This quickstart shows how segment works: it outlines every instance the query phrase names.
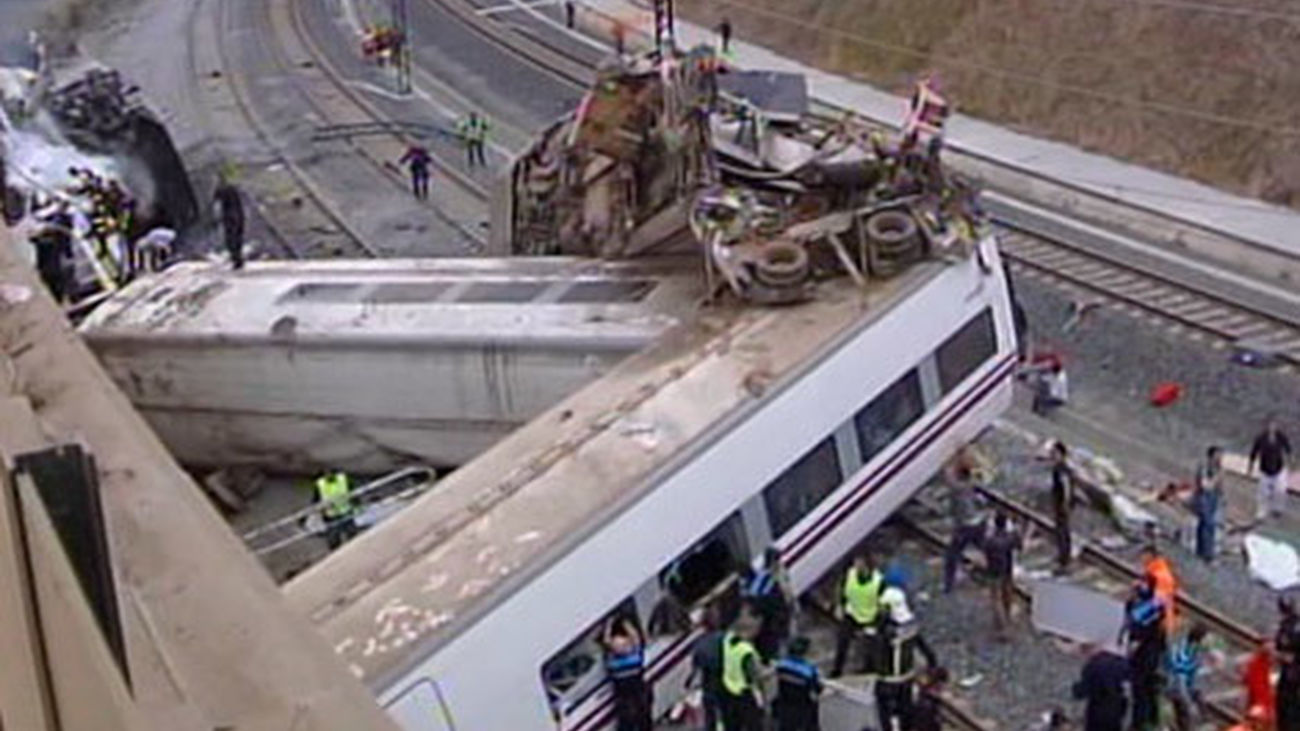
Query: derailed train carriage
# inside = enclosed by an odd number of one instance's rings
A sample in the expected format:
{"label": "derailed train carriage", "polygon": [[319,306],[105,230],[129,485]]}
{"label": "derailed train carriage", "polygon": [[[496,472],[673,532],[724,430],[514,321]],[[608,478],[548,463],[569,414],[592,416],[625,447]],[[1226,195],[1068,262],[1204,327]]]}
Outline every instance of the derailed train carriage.
{"label": "derailed train carriage", "polygon": [[[1017,348],[1012,300],[997,248],[968,187],[947,177],[935,153],[890,144],[851,124],[811,123],[804,117],[771,125],[754,93],[713,105],[711,72],[692,54],[670,65],[607,68],[579,111],[548,129],[512,170],[497,209],[505,251],[619,257],[658,251],[692,251],[707,304],[689,320],[507,437],[381,529],[354,542],[290,583],[285,592],[404,726],[413,731],[459,728],[588,731],[613,725],[613,698],[601,663],[600,630],[607,619],[621,614],[645,627],[665,602],[690,610],[735,593],[737,567],[755,563],[770,544],[783,550],[796,591],[808,589],[1010,404]],[[658,715],[680,698],[695,631],[656,626],[645,652]]]}

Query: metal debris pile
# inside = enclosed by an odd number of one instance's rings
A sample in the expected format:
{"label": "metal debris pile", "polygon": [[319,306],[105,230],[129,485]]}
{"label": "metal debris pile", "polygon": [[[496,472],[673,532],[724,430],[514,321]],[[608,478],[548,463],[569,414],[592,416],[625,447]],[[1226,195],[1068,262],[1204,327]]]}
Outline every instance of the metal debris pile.
{"label": "metal debris pile", "polygon": [[141,108],[137,98],[138,87],[124,85],[118,72],[110,69],[93,69],[77,79],[52,92],[46,102],[46,106],[63,127],[79,130],[106,138],[122,134],[129,122],[132,111]]}
{"label": "metal debris pile", "polygon": [[967,259],[988,235],[973,185],[949,171],[940,161],[943,125],[949,110],[931,77],[920,81],[902,132],[894,138],[847,113],[838,120],[809,114],[806,81],[800,75],[728,69],[705,47],[661,60],[621,58],[606,66],[576,111],[547,130],[513,170],[512,254],[563,254],[617,258],[669,251],[701,251],[712,285],[754,302],[773,304],[806,300],[819,278],[847,276],[863,286],[872,278],[890,277],[927,258]]}

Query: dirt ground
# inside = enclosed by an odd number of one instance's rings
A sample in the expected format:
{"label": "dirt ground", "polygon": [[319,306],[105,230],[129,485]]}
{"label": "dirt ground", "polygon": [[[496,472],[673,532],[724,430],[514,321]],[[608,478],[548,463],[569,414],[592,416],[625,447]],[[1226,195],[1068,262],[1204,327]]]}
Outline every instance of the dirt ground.
{"label": "dirt ground", "polygon": [[944,88],[961,112],[1034,134],[1201,180],[1219,187],[1300,208],[1300,4],[1294,0],[817,0],[679,0],[678,14],[710,27],[728,16],[737,35],[776,48],[803,61],[903,93],[922,71],[937,70]]}

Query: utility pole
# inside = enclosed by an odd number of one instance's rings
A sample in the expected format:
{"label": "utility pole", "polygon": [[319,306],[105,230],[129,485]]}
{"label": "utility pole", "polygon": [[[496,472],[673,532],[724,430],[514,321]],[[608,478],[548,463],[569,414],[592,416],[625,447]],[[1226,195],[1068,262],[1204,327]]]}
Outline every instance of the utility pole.
{"label": "utility pole", "polygon": [[392,16],[392,25],[398,37],[398,43],[394,60],[397,76],[398,93],[407,94],[412,91],[411,80],[411,35],[407,5],[407,0],[392,0],[391,12]]}

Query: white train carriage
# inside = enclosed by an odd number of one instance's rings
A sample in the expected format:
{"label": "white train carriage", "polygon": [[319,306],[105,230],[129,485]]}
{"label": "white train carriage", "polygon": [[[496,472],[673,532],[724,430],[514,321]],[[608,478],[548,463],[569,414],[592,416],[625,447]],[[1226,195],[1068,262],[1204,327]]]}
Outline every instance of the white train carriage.
{"label": "white train carriage", "polygon": [[658,622],[659,607],[670,599],[689,609],[731,583],[736,562],[752,562],[773,542],[785,551],[796,588],[804,591],[921,486],[958,447],[974,437],[1009,405],[1016,348],[1007,284],[990,241],[982,257],[956,263],[923,262],[890,280],[871,282],[865,293],[844,282],[823,283],[814,302],[785,309],[717,308],[629,360],[495,446],[382,528],[363,536],[285,587],[291,602],[311,619],[408,731],[591,731],[612,725],[612,703],[595,638],[603,621],[614,611],[632,612],[649,629],[648,676],[656,684],[656,710],[661,713],[680,696],[694,634]]}
{"label": "white train carriage", "polygon": [[412,464],[457,467],[682,321],[700,295],[698,262],[668,259],[610,262],[555,258],[252,262],[240,273],[209,263],[185,263],[135,283],[99,307],[79,328],[110,374],[180,460],[190,466],[221,467],[240,464],[311,473],[326,467],[375,474]]}

